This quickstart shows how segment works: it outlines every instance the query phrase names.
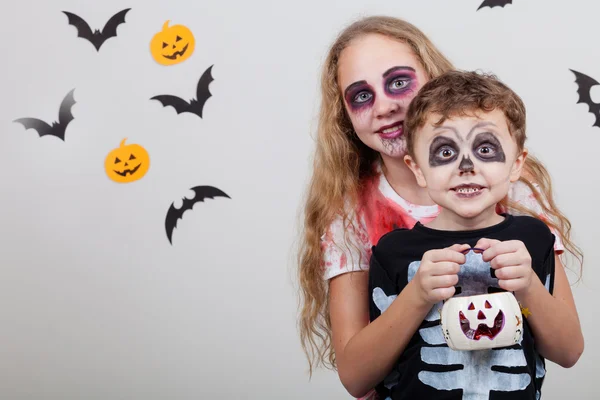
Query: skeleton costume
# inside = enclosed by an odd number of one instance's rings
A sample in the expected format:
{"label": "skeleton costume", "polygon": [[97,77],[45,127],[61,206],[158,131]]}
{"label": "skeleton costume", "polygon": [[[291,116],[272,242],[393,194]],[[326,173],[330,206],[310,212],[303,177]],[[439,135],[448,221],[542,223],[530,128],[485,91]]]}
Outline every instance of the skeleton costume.
{"label": "skeleton costume", "polygon": [[[464,351],[452,350],[447,346],[440,324],[440,313],[443,303],[435,304],[409,342],[389,374],[376,388],[380,399],[429,399],[502,400],[539,399],[545,372],[545,361],[537,351],[534,337],[526,318],[521,318],[519,322],[523,329],[523,336],[520,342],[512,346],[481,350]],[[412,229],[397,229],[383,236],[372,250],[369,273],[370,313],[371,322],[379,317],[417,273],[423,255],[427,250],[444,248],[457,243],[474,246],[483,237],[502,241],[511,240],[522,240],[531,255],[533,271],[552,294],[554,279],[555,237],[545,223],[533,217],[502,214],[506,218],[495,226],[469,231],[444,231],[426,227],[418,221]],[[483,261],[480,253],[468,252],[466,264],[462,265],[455,296],[491,293],[505,291],[498,286],[498,281],[489,263]],[[488,320],[501,319],[503,314],[499,309],[479,307],[471,304],[466,318],[470,318],[470,328]],[[487,324],[478,325],[490,335]],[[488,336],[477,340],[490,340]],[[473,315],[479,315],[480,322]]]}

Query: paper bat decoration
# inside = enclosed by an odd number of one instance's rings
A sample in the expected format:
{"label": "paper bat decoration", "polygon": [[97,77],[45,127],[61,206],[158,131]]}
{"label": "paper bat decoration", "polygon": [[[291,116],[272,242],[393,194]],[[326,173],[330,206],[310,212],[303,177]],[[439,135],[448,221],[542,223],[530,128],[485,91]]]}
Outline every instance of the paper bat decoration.
{"label": "paper bat decoration", "polygon": [[479,7],[477,10],[482,9],[480,8],[488,7],[492,8],[498,6],[503,7],[507,5],[508,4],[512,4],[512,0],[485,0]]}
{"label": "paper bat decoration", "polygon": [[66,11],[62,12],[67,15],[69,24],[76,27],[79,37],[86,39],[91,42],[98,52],[99,51],[104,42],[109,38],[117,36],[117,28],[120,24],[125,23],[125,16],[130,9],[130,8],[121,11],[111,17],[105,25],[101,33],[97,28],[93,33],[87,22],[77,15]]}
{"label": "paper bat decoration", "polygon": [[76,103],[74,99],[73,94],[75,89],[72,89],[64,98],[59,108],[59,113],[58,122],[53,122],[51,126],[44,121],[36,118],[20,118],[13,121],[14,122],[20,123],[27,129],[35,129],[40,137],[47,135],[54,136],[64,141],[65,139],[65,131],[67,126],[74,118],[71,112],[72,106]]}
{"label": "paper bat decoration", "polygon": [[186,112],[194,114],[202,118],[203,110],[205,103],[212,95],[209,90],[209,84],[214,80],[211,74],[212,66],[210,66],[199,79],[196,90],[196,99],[193,99],[188,102],[176,96],[170,95],[158,95],[151,98],[151,100],[157,100],[165,107],[172,106],[178,114]]}
{"label": "paper bat decoration", "polygon": [[600,104],[593,102],[591,98],[591,88],[594,86],[599,84],[597,81],[589,76],[577,71],[570,69],[571,72],[573,72],[576,78],[575,81],[578,87],[577,92],[579,96],[578,100],[576,104],[582,103],[587,104],[589,108],[589,112],[595,115],[595,121],[593,125],[594,126],[600,127]]}
{"label": "paper bat decoration", "polygon": [[192,209],[195,204],[199,202],[203,202],[206,198],[223,197],[229,198],[231,197],[219,189],[212,186],[197,186],[190,189],[190,190],[194,191],[195,195],[192,199],[183,198],[182,206],[179,209],[175,208],[174,203],[172,203],[166,214],[165,225],[166,233],[169,241],[172,245],[172,235],[173,231],[177,225],[178,220],[182,219],[184,212]]}

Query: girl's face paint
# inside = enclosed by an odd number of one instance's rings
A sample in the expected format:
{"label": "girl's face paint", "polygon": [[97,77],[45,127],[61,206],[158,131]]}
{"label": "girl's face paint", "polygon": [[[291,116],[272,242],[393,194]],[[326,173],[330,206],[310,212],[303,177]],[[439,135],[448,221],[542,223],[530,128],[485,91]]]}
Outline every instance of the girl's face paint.
{"label": "girl's face paint", "polygon": [[340,56],[337,81],[343,98],[343,103],[358,138],[367,146],[381,153],[383,157],[401,159],[407,151],[403,134],[403,122],[408,105],[420,88],[427,80],[426,73],[408,45],[378,34],[370,34],[353,40],[350,45],[343,50]]}
{"label": "girl's face paint", "polygon": [[372,106],[375,99],[375,92],[372,87],[369,86],[366,81],[360,81],[356,82],[348,87],[345,92],[345,100],[348,107],[355,113],[366,107]]}
{"label": "girl's face paint", "polygon": [[382,90],[378,91],[370,85],[364,80],[355,82],[346,88],[345,93],[345,99],[347,107],[354,113],[362,112],[365,107],[372,107],[376,98],[378,92],[382,93],[392,98],[403,98],[407,96],[414,97],[414,87],[418,84],[418,80],[412,67],[400,66],[395,66],[382,74]]}
{"label": "girl's face paint", "polygon": [[412,100],[416,93],[415,92],[414,87],[418,85],[418,79],[414,68],[397,66],[390,69],[384,73],[384,77],[387,77],[383,83],[383,91],[389,96],[393,98],[402,98],[410,96]]}
{"label": "girl's face paint", "polygon": [[418,131],[415,140],[415,153],[417,166],[411,166],[421,186],[427,187],[431,198],[444,209],[438,218],[444,213],[464,218],[475,218],[485,212],[495,215],[495,205],[507,195],[510,184],[519,178],[525,156],[518,151],[517,145],[508,128],[503,112],[498,109],[488,113],[480,112],[475,116],[458,117],[446,120],[441,126],[434,126],[433,122],[439,120],[439,115],[431,115],[424,127]]}

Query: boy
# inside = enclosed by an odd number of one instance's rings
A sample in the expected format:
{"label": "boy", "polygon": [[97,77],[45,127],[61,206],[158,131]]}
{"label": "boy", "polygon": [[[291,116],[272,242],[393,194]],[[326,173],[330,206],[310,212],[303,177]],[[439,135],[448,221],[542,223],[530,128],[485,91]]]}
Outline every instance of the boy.
{"label": "boy", "polygon": [[[370,319],[375,320],[398,298],[411,309],[395,309],[406,313],[405,333],[399,338],[398,360],[377,388],[380,399],[538,399],[545,373],[545,359],[539,354],[540,339],[546,351],[550,338],[544,331],[554,329],[559,322],[549,318],[540,301],[550,304],[554,283],[554,236],[545,223],[531,216],[515,216],[496,212],[507,195],[510,183],[519,180],[527,153],[525,149],[525,108],[520,98],[494,77],[471,72],[452,71],[428,82],[411,102],[404,124],[407,146],[405,161],[414,174],[419,185],[427,189],[432,200],[440,206],[440,214],[426,226],[418,222],[413,229],[397,229],[383,236],[373,249],[369,273]],[[530,320],[523,318],[523,337],[520,343],[510,347],[471,351],[455,351],[447,347],[440,324],[440,312],[444,301],[451,297],[490,293],[510,290],[522,305],[539,314]],[[471,330],[478,326],[478,321],[470,321]],[[523,309],[525,318],[529,310]]]}

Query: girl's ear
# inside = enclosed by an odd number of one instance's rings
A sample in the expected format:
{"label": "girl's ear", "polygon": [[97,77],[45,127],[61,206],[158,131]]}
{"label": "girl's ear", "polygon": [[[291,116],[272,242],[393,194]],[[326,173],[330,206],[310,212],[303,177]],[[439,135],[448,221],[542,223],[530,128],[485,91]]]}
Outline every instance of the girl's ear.
{"label": "girl's ear", "polygon": [[407,154],[407,155],[404,156],[404,161],[411,171],[412,171],[416,178],[417,182],[420,187],[425,188],[427,187],[427,184],[423,174],[420,168],[416,162],[411,156]]}
{"label": "girl's ear", "polygon": [[510,177],[510,182],[516,182],[521,176],[528,153],[527,149],[523,149],[521,153],[517,158],[514,163],[511,170]]}

